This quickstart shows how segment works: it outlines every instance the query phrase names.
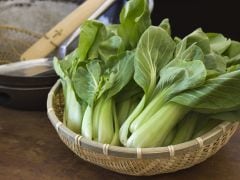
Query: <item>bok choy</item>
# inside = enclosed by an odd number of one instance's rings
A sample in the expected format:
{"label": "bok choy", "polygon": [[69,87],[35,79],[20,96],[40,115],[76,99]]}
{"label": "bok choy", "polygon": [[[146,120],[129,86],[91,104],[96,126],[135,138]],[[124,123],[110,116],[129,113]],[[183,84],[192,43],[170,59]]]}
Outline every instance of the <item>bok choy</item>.
{"label": "bok choy", "polygon": [[106,144],[130,147],[155,147],[181,143],[200,136],[213,128],[222,121],[236,121],[240,119],[240,43],[229,39],[218,33],[205,33],[200,27],[185,37],[172,37],[169,19],[164,19],[159,26],[152,26],[147,0],[129,0],[120,14],[120,24],[106,25],[94,20],[86,21],[81,27],[78,48],[62,60],[54,59],[54,67],[61,80],[65,105],[63,121],[66,126],[73,131],[91,140]]}

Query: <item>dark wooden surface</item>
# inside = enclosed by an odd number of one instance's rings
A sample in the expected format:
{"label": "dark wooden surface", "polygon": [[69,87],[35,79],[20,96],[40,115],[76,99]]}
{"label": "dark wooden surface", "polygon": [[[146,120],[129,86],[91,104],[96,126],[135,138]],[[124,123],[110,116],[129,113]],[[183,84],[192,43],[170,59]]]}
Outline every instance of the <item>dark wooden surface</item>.
{"label": "dark wooden surface", "polygon": [[174,173],[149,177],[132,177],[118,174],[98,167],[82,160],[72,153],[59,139],[54,129],[49,122],[45,112],[28,112],[12,110],[0,107],[0,180],[18,179],[27,180],[36,179],[47,180],[64,179],[68,180],[79,179],[87,179],[91,180],[100,179],[113,180],[124,179],[146,179],[187,180],[193,179],[196,180],[203,180],[207,179],[216,180],[240,180],[240,132],[238,131],[227,145],[215,155],[203,163],[194,167]]}

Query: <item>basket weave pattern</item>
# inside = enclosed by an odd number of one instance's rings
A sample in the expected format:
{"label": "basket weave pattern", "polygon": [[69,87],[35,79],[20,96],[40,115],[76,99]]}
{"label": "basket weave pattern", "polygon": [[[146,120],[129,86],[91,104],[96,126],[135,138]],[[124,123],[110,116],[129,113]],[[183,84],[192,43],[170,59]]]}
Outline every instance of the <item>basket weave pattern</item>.
{"label": "basket weave pattern", "polygon": [[214,154],[227,143],[238,127],[239,123],[228,123],[224,122],[205,135],[202,136],[196,139],[182,144],[159,148],[126,148],[106,145],[91,141],[71,131],[61,123],[63,112],[63,99],[62,94],[59,90],[59,83],[57,83],[50,93],[48,103],[48,115],[60,138],[73,152],[83,159],[99,166],[119,173],[137,176],[143,175],[147,176],[165,173],[173,172],[190,167],[194,165],[202,162]]}

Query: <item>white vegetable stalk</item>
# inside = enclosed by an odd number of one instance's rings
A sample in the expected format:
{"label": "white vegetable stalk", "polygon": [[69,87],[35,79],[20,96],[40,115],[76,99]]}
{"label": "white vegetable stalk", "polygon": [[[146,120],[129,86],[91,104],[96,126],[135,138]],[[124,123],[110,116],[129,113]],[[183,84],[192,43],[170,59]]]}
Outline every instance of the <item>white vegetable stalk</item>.
{"label": "white vegetable stalk", "polygon": [[67,80],[62,83],[64,91],[65,106],[64,109],[64,115],[63,120],[64,118],[64,123],[73,131],[77,133],[80,133],[81,131],[82,115],[81,106],[78,101],[77,102],[76,96],[74,91],[70,80]]}

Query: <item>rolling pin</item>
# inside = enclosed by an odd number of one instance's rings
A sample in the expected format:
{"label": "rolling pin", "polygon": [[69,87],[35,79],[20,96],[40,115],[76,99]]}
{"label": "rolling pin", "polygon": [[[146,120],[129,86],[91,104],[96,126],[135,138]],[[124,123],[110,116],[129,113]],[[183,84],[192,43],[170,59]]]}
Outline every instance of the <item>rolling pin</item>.
{"label": "rolling pin", "polygon": [[86,0],[86,1],[66,17],[55,26],[40,39],[22,54],[20,58],[21,60],[25,60],[36,59],[45,57],[52,52],[72,33],[86,20],[96,11],[102,6],[105,6],[105,9],[111,5],[112,3],[116,1],[117,0]]}

